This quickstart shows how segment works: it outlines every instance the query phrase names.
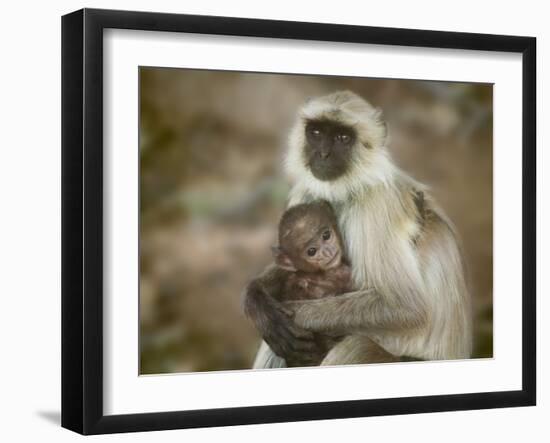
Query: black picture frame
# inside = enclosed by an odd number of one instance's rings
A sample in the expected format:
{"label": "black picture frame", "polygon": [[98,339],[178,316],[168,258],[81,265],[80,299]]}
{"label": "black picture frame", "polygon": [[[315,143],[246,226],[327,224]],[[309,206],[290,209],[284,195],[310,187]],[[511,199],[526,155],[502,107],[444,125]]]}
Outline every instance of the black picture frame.
{"label": "black picture frame", "polygon": [[[295,421],[524,406],[536,404],[536,126],[536,38],[525,37],[356,26],[157,13],[83,9],[64,16],[62,20],[62,426],[83,434],[92,434]],[[522,142],[523,164],[523,201],[522,386],[521,390],[511,391],[315,403],[119,415],[103,415],[103,213],[103,30],[107,28],[324,41],[522,53],[523,77]]]}

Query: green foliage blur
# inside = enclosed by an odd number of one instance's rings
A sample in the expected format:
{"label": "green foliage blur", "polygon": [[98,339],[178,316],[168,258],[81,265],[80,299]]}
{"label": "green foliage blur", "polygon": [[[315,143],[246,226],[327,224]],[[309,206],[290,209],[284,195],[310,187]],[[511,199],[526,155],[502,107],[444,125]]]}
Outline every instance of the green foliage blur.
{"label": "green foliage blur", "polygon": [[456,225],[462,240],[474,302],[475,357],[492,357],[492,86],[483,84],[247,73],[140,67],[140,345],[142,374],[243,369],[250,368],[260,340],[257,332],[241,312],[241,293],[245,285],[271,261],[270,246],[275,243],[276,225],[283,210],[289,186],[281,170],[286,135],[298,108],[307,97],[321,95],[342,89],[351,89],[383,110],[390,129],[390,149],[397,164],[417,179],[430,186],[434,195]]}

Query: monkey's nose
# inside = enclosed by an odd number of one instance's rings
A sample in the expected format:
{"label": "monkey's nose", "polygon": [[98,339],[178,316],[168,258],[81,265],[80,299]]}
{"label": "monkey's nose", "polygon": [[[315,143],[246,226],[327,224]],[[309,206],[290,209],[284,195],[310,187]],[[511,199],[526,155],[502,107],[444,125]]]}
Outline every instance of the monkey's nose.
{"label": "monkey's nose", "polygon": [[324,149],[320,150],[320,156],[322,159],[326,159],[330,154],[330,150],[322,150]]}

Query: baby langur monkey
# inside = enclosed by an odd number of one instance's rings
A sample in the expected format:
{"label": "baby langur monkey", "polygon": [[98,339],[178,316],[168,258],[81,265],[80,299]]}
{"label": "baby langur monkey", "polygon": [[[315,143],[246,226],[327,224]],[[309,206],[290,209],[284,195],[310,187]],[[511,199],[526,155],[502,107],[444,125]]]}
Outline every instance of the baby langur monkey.
{"label": "baby langur monkey", "polygon": [[301,204],[290,208],[283,215],[279,224],[279,245],[272,248],[276,265],[286,271],[286,280],[283,285],[279,301],[317,299],[329,295],[336,295],[351,291],[351,268],[344,257],[341,235],[338,230],[335,215],[330,205],[324,201],[318,201],[313,203]]}
{"label": "baby langur monkey", "polygon": [[309,347],[305,341],[300,349],[277,347],[278,343],[271,338],[277,333],[286,335],[289,331],[284,330],[287,321],[277,309],[259,309],[258,306],[284,306],[284,302],[318,299],[328,296],[337,296],[352,290],[351,268],[344,257],[343,244],[332,207],[325,200],[293,206],[284,213],[279,224],[279,245],[272,248],[276,262],[261,275],[250,282],[245,291],[245,313],[251,319],[278,356],[284,359],[287,366],[318,366],[329,351],[342,337],[332,336],[322,333],[310,333]]}

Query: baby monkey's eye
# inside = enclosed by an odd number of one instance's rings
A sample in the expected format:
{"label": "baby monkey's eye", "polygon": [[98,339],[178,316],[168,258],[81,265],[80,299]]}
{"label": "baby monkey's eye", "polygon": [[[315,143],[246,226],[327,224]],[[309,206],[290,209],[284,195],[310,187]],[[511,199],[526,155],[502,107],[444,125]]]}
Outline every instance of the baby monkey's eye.
{"label": "baby monkey's eye", "polygon": [[323,232],[322,236],[323,240],[329,240],[331,236],[331,234],[329,230],[328,230],[324,232]]}
{"label": "baby monkey's eye", "polygon": [[308,256],[313,257],[316,253],[317,252],[316,248],[312,247],[313,248],[309,248],[307,251]]}

